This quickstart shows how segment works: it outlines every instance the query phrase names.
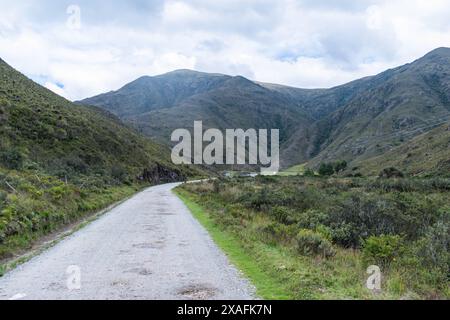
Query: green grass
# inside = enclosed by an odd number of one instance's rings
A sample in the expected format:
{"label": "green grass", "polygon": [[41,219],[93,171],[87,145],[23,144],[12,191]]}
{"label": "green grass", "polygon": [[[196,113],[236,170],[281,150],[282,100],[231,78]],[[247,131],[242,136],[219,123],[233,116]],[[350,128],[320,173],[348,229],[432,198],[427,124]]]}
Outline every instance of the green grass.
{"label": "green grass", "polygon": [[[347,299],[393,299],[400,297],[386,293],[377,296],[364,287],[366,276],[358,255],[354,251],[339,250],[337,255],[333,260],[333,264],[327,262],[323,264],[316,260],[305,257],[300,257],[289,249],[282,246],[265,244],[257,240],[254,233],[257,227],[253,226],[250,231],[233,232],[216,223],[211,213],[214,209],[209,206],[199,206],[200,199],[194,194],[179,188],[174,191],[191,211],[193,215],[205,228],[219,247],[223,250],[230,260],[251,282],[256,287],[258,296],[264,299],[283,300],[294,300],[299,299],[308,300]],[[265,224],[264,218],[254,224]]]}
{"label": "green grass", "polygon": [[36,241],[64,227],[78,222],[105,208],[134,194],[143,188],[145,184],[140,185],[120,186],[96,189],[92,189],[87,192],[69,184],[64,186],[64,192],[55,194],[55,190],[61,187],[61,182],[53,177],[40,175],[38,185],[25,173],[17,173],[8,176],[10,181],[15,181],[17,192],[6,196],[5,200],[0,205],[0,262],[8,261],[31,248]]}
{"label": "green grass", "polygon": [[[292,177],[258,177],[254,179],[224,179],[184,185],[175,189],[196,217],[205,227],[222,250],[230,256],[230,260],[252,281],[261,297],[271,299],[439,299],[448,297],[446,286],[446,263],[445,242],[448,237],[448,215],[450,207],[448,195],[449,180],[407,180],[326,179]],[[374,293],[366,288],[367,268],[372,263],[381,267],[383,280],[381,292]],[[334,255],[325,256],[320,252],[300,251],[301,248],[313,248],[313,241],[329,242]],[[398,234],[400,239],[397,246],[384,235]],[[372,246],[367,248],[364,241],[373,236]],[[301,239],[299,232],[308,228]]]}
{"label": "green grass", "polygon": [[280,176],[289,176],[304,175],[306,168],[307,163],[305,163],[303,164],[297,165],[289,168],[279,173]]}
{"label": "green grass", "polygon": [[293,298],[285,288],[283,284],[268,276],[261,266],[243,248],[239,240],[233,234],[221,229],[201,206],[194,202],[187,192],[177,188],[176,193],[191,211],[193,215],[203,226],[209,233],[215,242],[226,254],[230,260],[237,268],[241,270],[257,289],[257,295],[265,299],[288,299]]}

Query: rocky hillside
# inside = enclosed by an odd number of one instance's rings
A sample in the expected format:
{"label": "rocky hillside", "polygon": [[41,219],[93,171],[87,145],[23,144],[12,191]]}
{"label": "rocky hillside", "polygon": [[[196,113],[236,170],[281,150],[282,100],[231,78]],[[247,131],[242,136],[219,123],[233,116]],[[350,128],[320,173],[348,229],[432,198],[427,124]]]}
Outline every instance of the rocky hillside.
{"label": "rocky hillside", "polygon": [[440,126],[450,120],[450,49],[443,48],[433,51],[422,58],[410,64],[383,73],[374,77],[366,79],[371,84],[368,89],[355,96],[344,105],[315,124],[314,129],[324,135],[318,148],[319,152],[313,163],[335,159],[343,159],[349,161],[360,161],[383,154],[424,133]]}

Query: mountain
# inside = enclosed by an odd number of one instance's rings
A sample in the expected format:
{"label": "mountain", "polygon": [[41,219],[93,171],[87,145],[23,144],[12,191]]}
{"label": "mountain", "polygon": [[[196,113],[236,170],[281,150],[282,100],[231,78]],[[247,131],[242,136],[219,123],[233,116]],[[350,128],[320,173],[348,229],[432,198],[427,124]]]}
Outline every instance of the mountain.
{"label": "mountain", "polygon": [[419,136],[406,143],[383,154],[355,164],[354,172],[357,170],[373,176],[378,175],[384,168],[401,168],[407,174],[411,176],[433,176],[450,177],[450,122],[441,126]]}
{"label": "mountain", "polygon": [[133,130],[123,125],[117,117],[101,109],[76,105],[57,95],[30,80],[9,66],[4,61],[0,61],[0,166],[8,169],[23,170],[30,169],[37,170],[53,176],[70,180],[79,180],[83,177],[99,178],[109,184],[120,183],[125,180],[133,181],[158,167],[165,169],[180,177],[184,174],[171,164],[168,149],[141,136]]}
{"label": "mountain", "polygon": [[235,77],[184,70],[180,70],[156,77],[142,77],[118,90],[78,102],[80,104],[100,107],[113,113],[136,128],[142,133],[164,143],[168,143],[173,130],[180,128],[192,129],[195,120],[203,120],[205,128],[217,128],[221,129],[234,128],[253,128],[264,129],[281,128],[281,141],[287,140],[297,126],[302,124],[306,125],[311,119],[297,103],[286,95],[239,76]]}
{"label": "mountain", "polygon": [[194,120],[204,120],[205,127],[228,128],[279,128],[281,132],[281,160],[284,167],[295,164],[308,162],[310,167],[316,167],[322,162],[341,160],[357,163],[381,155],[442,124],[450,118],[450,48],[440,48],[409,64],[329,89],[302,89],[273,84],[254,82],[244,78],[182,70],[155,77],[143,77],[119,90],[81,101],[80,103],[100,107],[112,112],[147,136],[155,138],[168,145],[171,132],[178,128],[192,128]]}
{"label": "mountain", "polygon": [[320,141],[319,152],[312,161],[313,165],[323,161],[338,159],[343,159],[349,161],[360,161],[383,154],[423,133],[441,125],[450,120],[450,49],[441,48],[433,51],[417,61],[395,69],[384,72],[374,77],[367,78],[361,81],[369,84],[368,89],[357,94],[335,111],[317,122],[313,128],[317,131],[326,134]]}
{"label": "mountain", "polygon": [[222,75],[208,74],[186,70],[179,70],[160,76],[152,77],[144,76],[128,84],[118,91],[104,94],[91,98],[83,100],[83,104],[99,106],[113,113],[122,118],[127,118],[155,110],[171,107],[182,101],[195,95],[203,93],[217,88],[232,77]]}

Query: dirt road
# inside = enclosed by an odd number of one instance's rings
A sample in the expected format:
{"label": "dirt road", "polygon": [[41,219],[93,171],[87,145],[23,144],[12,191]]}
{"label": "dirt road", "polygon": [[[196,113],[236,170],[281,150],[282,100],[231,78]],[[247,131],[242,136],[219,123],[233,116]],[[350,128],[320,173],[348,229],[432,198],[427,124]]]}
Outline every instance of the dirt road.
{"label": "dirt road", "polygon": [[178,184],[168,184],[150,188],[140,193],[50,249],[0,278],[0,299],[109,299],[254,299],[253,288],[228,261],[224,254],[217,248],[208,234],[192,216],[187,208],[171,191]]}

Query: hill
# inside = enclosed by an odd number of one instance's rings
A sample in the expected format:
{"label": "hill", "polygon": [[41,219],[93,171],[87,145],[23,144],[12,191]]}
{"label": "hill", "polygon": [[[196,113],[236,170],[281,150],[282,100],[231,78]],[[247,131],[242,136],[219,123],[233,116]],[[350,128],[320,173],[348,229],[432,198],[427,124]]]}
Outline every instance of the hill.
{"label": "hill", "polygon": [[407,174],[411,176],[431,176],[450,177],[450,122],[446,124],[421,135],[384,154],[355,164],[358,171],[364,172],[369,175],[378,175],[383,169],[392,167],[401,169]]}
{"label": "hill", "polygon": [[194,121],[202,119],[205,128],[217,128],[221,129],[234,128],[256,128],[264,129],[281,128],[281,140],[286,141],[299,124],[306,124],[311,120],[304,110],[297,105],[294,100],[279,92],[267,88],[242,77],[235,77],[184,70],[180,70],[156,77],[142,77],[118,90],[78,102],[79,104],[92,105],[100,107],[112,112],[126,122],[131,124],[142,133],[167,144],[173,130],[180,128],[193,128]]}
{"label": "hill", "polygon": [[127,196],[146,185],[166,181],[177,181],[198,172],[193,169],[179,168],[171,165],[168,149],[141,136],[133,130],[123,125],[120,120],[113,115],[101,109],[76,105],[55,94],[30,80],[0,59],[0,260],[20,248],[25,247],[40,236]]}
{"label": "hill", "polygon": [[368,89],[356,95],[344,105],[315,124],[315,130],[325,134],[317,148],[321,151],[311,162],[312,164],[335,159],[342,159],[351,162],[359,162],[385,153],[422,134],[442,125],[450,119],[450,49],[442,48],[433,51],[422,58],[412,63],[380,74],[374,77],[365,79],[370,85]]}

